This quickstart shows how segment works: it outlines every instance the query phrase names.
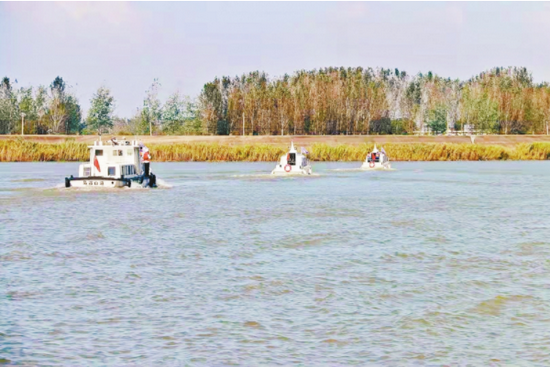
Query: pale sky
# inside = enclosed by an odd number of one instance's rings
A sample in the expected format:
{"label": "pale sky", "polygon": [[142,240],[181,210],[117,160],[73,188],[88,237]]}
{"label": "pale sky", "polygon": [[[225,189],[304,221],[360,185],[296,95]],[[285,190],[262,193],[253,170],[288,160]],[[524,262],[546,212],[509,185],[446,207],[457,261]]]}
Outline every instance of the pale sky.
{"label": "pale sky", "polygon": [[7,76],[18,81],[17,87],[49,85],[58,74],[71,86],[86,111],[92,94],[103,84],[110,88],[117,102],[116,115],[129,117],[142,105],[145,92],[155,78],[159,78],[161,85],[160,96],[162,100],[177,91],[195,98],[205,83],[223,75],[233,76],[256,70],[265,71],[271,78],[302,69],[310,70],[329,66],[398,68],[412,74],[431,71],[445,77],[465,79],[495,66],[525,66],[533,73],[535,81],[550,80],[550,3],[489,3],[338,2],[294,2],[262,3],[258,2],[220,3],[215,2],[187,3],[162,2],[86,3],[14,3],[0,2],[0,77]]}

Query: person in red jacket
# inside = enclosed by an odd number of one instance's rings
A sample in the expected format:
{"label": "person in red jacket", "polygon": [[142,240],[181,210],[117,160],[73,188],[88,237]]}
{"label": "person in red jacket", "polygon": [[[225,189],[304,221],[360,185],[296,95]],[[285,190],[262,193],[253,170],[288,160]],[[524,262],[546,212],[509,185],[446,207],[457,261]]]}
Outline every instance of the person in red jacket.
{"label": "person in red jacket", "polygon": [[141,159],[143,166],[143,172],[145,177],[149,177],[150,165],[151,156],[148,148],[142,144],[140,144],[140,151]]}

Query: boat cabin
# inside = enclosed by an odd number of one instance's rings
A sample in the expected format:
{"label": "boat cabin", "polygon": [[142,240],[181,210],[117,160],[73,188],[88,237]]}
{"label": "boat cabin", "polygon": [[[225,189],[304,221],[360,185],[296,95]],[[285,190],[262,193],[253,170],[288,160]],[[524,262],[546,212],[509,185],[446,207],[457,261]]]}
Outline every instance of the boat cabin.
{"label": "boat cabin", "polygon": [[281,168],[287,166],[285,165],[294,166],[299,166],[300,169],[309,165],[309,164],[308,160],[306,156],[297,152],[292,143],[289,151],[286,155],[281,157],[279,165]]}
{"label": "boat cabin", "polygon": [[363,164],[361,168],[364,169],[391,169],[389,158],[384,149],[378,150],[375,144],[373,151],[368,153],[366,159]]}
{"label": "boat cabin", "polygon": [[139,143],[136,141],[129,141],[123,140],[119,141],[113,140],[106,142],[100,140],[94,142],[94,145],[88,147],[90,150],[90,159],[89,163],[81,164],[79,168],[79,177],[105,177],[121,179],[134,177],[142,174],[141,165],[141,159],[139,149]]}
{"label": "boat cabin", "polygon": [[272,174],[311,174],[311,167],[307,156],[303,154],[304,150],[302,150],[302,153],[298,153],[291,141],[291,146],[289,151],[284,155],[282,155]]}
{"label": "boat cabin", "polygon": [[376,148],[376,144],[372,152],[368,154],[367,158],[367,162],[371,163],[370,162],[383,164],[389,162],[389,160],[387,156],[384,151],[380,151]]}

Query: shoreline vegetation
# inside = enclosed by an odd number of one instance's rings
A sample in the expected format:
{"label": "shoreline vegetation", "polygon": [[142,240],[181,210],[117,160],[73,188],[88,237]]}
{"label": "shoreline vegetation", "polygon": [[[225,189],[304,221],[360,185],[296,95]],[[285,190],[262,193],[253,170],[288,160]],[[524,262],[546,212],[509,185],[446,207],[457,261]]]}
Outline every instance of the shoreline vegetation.
{"label": "shoreline vegetation", "polygon": [[83,111],[74,89],[58,75],[49,86],[19,87],[17,80],[6,77],[0,80],[0,134],[95,134],[99,132],[122,135],[242,135],[259,136],[282,135],[430,135],[453,134],[550,135],[550,83],[536,82],[529,70],[524,67],[496,67],[473,76],[467,80],[454,80],[429,72],[413,75],[398,69],[351,67],[328,67],[314,70],[298,70],[280,77],[271,77],[264,72],[254,71],[238,76],[217,77],[205,83],[199,94],[193,97],[185,96],[176,91],[165,100],[160,99],[161,82],[155,78],[133,116],[115,116],[116,97],[107,86],[100,86],[92,97],[87,111]]}
{"label": "shoreline vegetation", "polygon": [[[280,137],[270,137],[235,137],[205,137],[201,139],[188,137],[151,137],[144,139],[133,137],[144,141],[150,149],[154,162],[228,162],[237,161],[260,162],[275,162],[287,151],[290,141],[294,141],[296,147],[303,146],[307,148],[311,160],[320,162],[339,161],[363,161],[375,144],[384,147],[392,161],[473,161],[496,160],[550,160],[550,140],[535,136],[511,137],[507,140],[501,137],[479,136],[473,144],[468,137],[425,137],[407,138],[385,137],[368,138],[364,136],[336,136]],[[0,136],[0,162],[56,162],[89,161],[88,145],[95,139],[91,136],[74,138],[58,136],[17,138],[12,136]]]}

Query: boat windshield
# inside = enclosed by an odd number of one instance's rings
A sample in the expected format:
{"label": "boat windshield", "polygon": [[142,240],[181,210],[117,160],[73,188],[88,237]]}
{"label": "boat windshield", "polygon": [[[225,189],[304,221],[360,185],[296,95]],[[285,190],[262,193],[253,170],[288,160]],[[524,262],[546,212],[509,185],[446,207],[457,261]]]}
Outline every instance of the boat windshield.
{"label": "boat windshield", "polygon": [[288,157],[288,162],[286,162],[290,165],[296,165],[296,153],[289,153],[287,159]]}

